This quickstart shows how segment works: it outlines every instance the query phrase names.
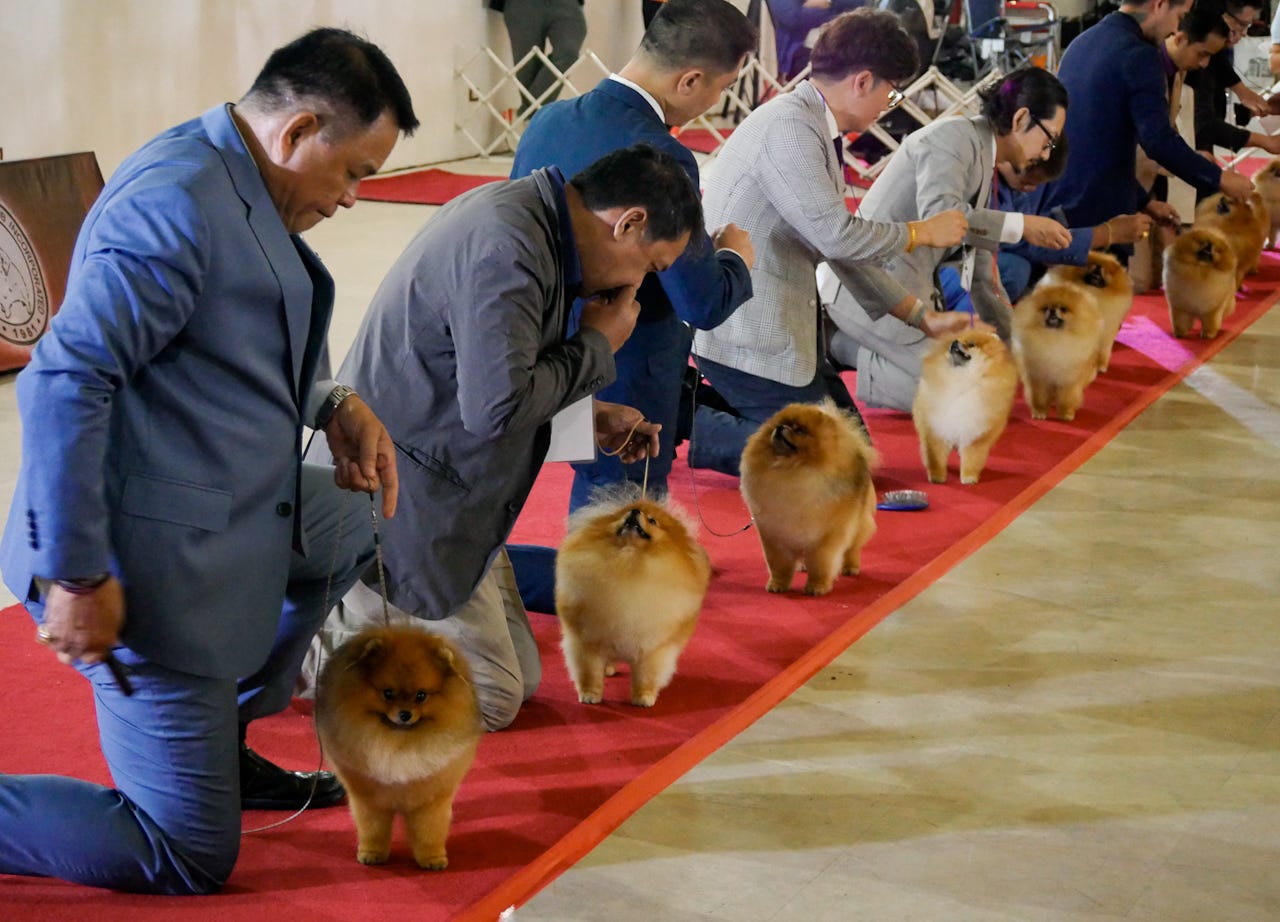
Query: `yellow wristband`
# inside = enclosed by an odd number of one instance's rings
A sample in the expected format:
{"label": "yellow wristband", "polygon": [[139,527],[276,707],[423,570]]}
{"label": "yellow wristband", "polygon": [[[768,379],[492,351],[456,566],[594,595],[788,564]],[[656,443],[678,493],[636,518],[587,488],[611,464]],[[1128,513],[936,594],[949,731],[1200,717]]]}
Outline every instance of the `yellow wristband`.
{"label": "yellow wristband", "polygon": [[905,248],[905,252],[909,254],[913,252],[917,244],[917,230],[914,222],[907,222],[908,236],[908,241]]}

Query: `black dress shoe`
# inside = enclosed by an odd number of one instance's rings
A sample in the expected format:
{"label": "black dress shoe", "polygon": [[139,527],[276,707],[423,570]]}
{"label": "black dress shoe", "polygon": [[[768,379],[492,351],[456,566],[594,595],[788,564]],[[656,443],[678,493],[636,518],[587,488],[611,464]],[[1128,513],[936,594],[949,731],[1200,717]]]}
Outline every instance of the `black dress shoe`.
{"label": "black dress shoe", "polygon": [[240,747],[239,766],[241,802],[242,809],[298,810],[304,807],[317,808],[334,806],[343,802],[346,792],[338,780],[330,771],[307,772],[288,771],[266,760],[242,743]]}

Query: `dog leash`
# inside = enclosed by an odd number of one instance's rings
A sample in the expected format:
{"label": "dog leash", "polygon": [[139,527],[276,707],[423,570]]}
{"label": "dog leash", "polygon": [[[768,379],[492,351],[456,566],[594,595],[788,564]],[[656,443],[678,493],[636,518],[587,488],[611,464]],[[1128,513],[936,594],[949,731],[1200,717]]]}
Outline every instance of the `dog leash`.
{"label": "dog leash", "polygon": [[[370,493],[370,519],[373,533],[376,564],[382,605],[384,626],[390,626],[389,603],[381,536],[375,494]],[[330,609],[333,580],[344,536],[341,524],[344,520],[345,508],[351,493],[345,490],[338,511],[339,527],[335,534],[332,554],[323,596],[322,609],[327,614]],[[318,772],[323,770],[324,756],[317,731],[317,744],[319,748],[318,764],[307,799],[301,807],[291,815],[273,823],[242,830],[241,837],[276,828],[292,821],[308,809],[314,797],[318,783]],[[315,672],[318,680],[324,657],[322,645],[318,654]]]}
{"label": "dog leash", "polygon": [[[611,451],[601,446],[599,447],[601,454],[610,457],[618,456],[630,442],[637,429],[645,420],[643,416],[633,424],[626,437],[617,449]],[[647,499],[647,482],[649,473],[650,453],[646,450],[644,461],[644,467],[642,483],[641,499]],[[385,587],[384,589],[384,608],[385,606]],[[375,542],[376,540],[376,529],[375,531]]]}

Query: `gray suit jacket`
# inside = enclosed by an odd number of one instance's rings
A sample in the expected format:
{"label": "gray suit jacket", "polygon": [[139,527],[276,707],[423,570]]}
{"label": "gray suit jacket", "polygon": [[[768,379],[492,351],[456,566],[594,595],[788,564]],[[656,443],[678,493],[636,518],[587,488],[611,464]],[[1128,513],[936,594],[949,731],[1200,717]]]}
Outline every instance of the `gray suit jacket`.
{"label": "gray suit jacket", "polygon": [[568,222],[551,170],[537,170],[524,179],[485,185],[449,203],[425,225],[393,266],[377,292],[337,379],[354,387],[384,422],[396,444],[400,487],[398,514],[384,524],[382,534],[391,602],[411,614],[428,619],[442,619],[466,601],[508,535],[528,495],[548,448],[551,418],[558,410],[614,381],[614,360],[607,338],[591,328],[565,334],[579,278],[576,245],[566,251],[561,234]]}
{"label": "gray suit jacket", "polygon": [[818,366],[819,311],[816,293],[815,265],[824,259],[876,317],[907,296],[907,291],[876,264],[884,257],[904,249],[907,237],[906,227],[854,218],[845,206],[843,174],[829,132],[824,101],[815,86],[805,80],[794,91],[771,100],[751,114],[731,135],[714,164],[706,171],[703,205],[709,227],[732,221],[750,233],[756,256],[752,269],[753,296],[716,329],[696,332],[694,353],[713,361],[787,385],[802,386],[812,382]]}
{"label": "gray suit jacket", "polygon": [[219,106],[149,142],[116,170],[79,230],[64,303],[16,384],[25,440],[22,467],[0,553],[5,581],[20,600],[33,601],[33,578],[78,578],[110,570],[122,578],[128,607],[122,638],[128,647],[171,669],[225,679],[250,674],[262,664],[275,638],[290,565],[295,526],[302,423],[310,424],[330,385],[315,382],[333,302],[333,281],[301,239],[289,235],[226,106]]}
{"label": "gray suit jacket", "polygon": [[[989,252],[976,254],[972,299],[981,318],[996,327],[1007,340],[1011,312],[993,265],[1007,213],[988,207],[993,198],[991,184],[994,171],[994,138],[986,118],[958,116],[940,119],[909,134],[862,201],[860,212],[872,220],[902,222],[926,219],[946,210],[959,209],[966,213],[970,226],[965,243]],[[933,276],[946,251],[921,246],[909,254],[901,253],[886,261],[885,267],[913,293],[928,304],[934,289]],[[874,319],[876,314],[855,289],[854,296]]]}

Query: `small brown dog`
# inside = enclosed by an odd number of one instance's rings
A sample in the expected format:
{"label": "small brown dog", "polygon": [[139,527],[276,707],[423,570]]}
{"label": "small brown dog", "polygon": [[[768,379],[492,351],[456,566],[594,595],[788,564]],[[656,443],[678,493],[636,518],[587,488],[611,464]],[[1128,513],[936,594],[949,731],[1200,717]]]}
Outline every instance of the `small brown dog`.
{"label": "small brown dog", "polygon": [[1280,231],[1280,157],[1272,160],[1254,176],[1254,184],[1261,196],[1267,212],[1266,237],[1266,246],[1271,249],[1275,249]]}
{"label": "small brown dog", "polygon": [[602,702],[604,681],[621,661],[631,668],[631,704],[650,708],[674,674],[679,656],[694,632],[711,573],[708,555],[693,537],[693,528],[671,505],[615,494],[598,499],[574,513],[556,559],[555,595],[566,665],[581,702],[590,704]]}
{"label": "small brown dog", "polygon": [[861,567],[861,551],[875,531],[875,494],[871,473],[877,458],[855,420],[828,400],[820,404],[794,403],[779,411],[748,439],[741,460],[741,491],[754,520],[770,574],[766,589],[771,592],[789,591],[798,564],[808,571],[805,594],[822,595],[832,590],[837,574],[856,575]]}
{"label": "small brown dog", "polygon": [[1172,332],[1179,338],[1189,335],[1196,321],[1200,322],[1202,338],[1213,338],[1218,334],[1224,318],[1234,310],[1237,285],[1236,255],[1226,238],[1215,230],[1193,226],[1190,230],[1180,235],[1164,253],[1163,278],[1164,292],[1169,307]]}
{"label": "small brown dog", "polygon": [[455,795],[474,758],[482,732],[480,712],[465,657],[446,640],[414,626],[368,627],[341,645],[322,667],[317,686],[315,721],[323,749],[347,792],[358,835],[357,860],[364,864],[383,864],[389,857],[394,817],[404,816],[414,860],[424,869],[440,870],[447,866],[446,843]]}
{"label": "small brown dog", "polygon": [[1266,233],[1260,223],[1257,206],[1229,198],[1220,192],[1207,198],[1197,206],[1193,227],[1217,230],[1225,237],[1236,255],[1236,283],[1239,288],[1245,276],[1257,270]]}
{"label": "small brown dog", "polygon": [[1095,251],[1088,254],[1087,263],[1083,266],[1056,265],[1049,269],[1039,285],[1072,284],[1088,286],[1093,294],[1102,317],[1098,371],[1103,373],[1107,370],[1116,337],[1133,303],[1133,283],[1127,271],[1117,258],[1109,254]]}
{"label": "small brown dog", "polygon": [[1088,286],[1039,285],[1019,302],[1013,313],[1012,330],[1012,351],[1024,388],[1024,396],[1035,419],[1046,419],[1050,406],[1056,406],[1059,419],[1072,420],[1082,403],[1084,389],[1097,376],[1099,345],[1103,320]]}
{"label": "small brown dog", "polygon": [[946,483],[948,458],[953,447],[959,450],[961,483],[977,484],[992,447],[1005,429],[1017,390],[1018,374],[1008,349],[994,332],[975,330],[952,340],[938,342],[925,357],[912,408],[913,419],[920,442],[922,458],[929,480],[934,483]]}

